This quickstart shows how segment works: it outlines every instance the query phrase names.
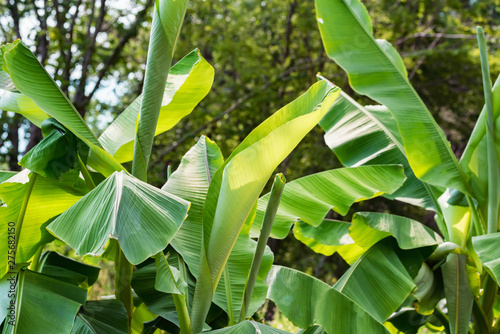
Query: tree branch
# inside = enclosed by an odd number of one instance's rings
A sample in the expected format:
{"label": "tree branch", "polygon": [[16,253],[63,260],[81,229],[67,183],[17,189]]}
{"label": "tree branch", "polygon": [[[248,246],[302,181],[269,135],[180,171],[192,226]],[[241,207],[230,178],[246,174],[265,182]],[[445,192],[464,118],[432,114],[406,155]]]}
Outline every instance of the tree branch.
{"label": "tree branch", "polygon": [[135,22],[132,24],[130,29],[120,39],[118,44],[111,55],[107,59],[102,68],[99,72],[96,83],[94,87],[90,93],[82,102],[82,107],[89,103],[91,99],[95,93],[99,88],[101,83],[105,76],[108,72],[111,66],[115,64],[122,51],[127,44],[131,39],[136,37],[139,31],[140,23],[144,21],[146,15],[148,10],[153,4],[154,0],[148,0],[143,10],[138,13]]}
{"label": "tree branch", "polygon": [[475,40],[477,36],[470,34],[472,35],[462,34],[452,34],[436,33],[432,33],[420,32],[422,33],[417,33],[406,36],[399,39],[394,44],[399,45],[410,39],[419,38],[435,38],[439,36],[442,36],[439,38],[450,39],[460,39]]}
{"label": "tree branch", "polygon": [[[421,56],[412,70],[407,79],[411,81],[419,67],[421,66],[426,57],[424,54],[423,56]],[[445,33],[440,33],[442,34],[438,34],[431,44],[429,46],[427,49],[427,51],[429,51],[433,49],[437,44],[444,34]]]}

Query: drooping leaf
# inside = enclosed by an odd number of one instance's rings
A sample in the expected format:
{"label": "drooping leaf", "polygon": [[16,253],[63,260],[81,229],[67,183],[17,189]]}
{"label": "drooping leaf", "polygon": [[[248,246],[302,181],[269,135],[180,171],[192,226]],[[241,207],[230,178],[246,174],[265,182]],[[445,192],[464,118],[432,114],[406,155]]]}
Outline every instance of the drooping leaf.
{"label": "drooping leaf", "polygon": [[[202,211],[211,179],[223,162],[222,154],[216,144],[202,135],[196,145],[191,148],[184,156],[179,167],[171,176],[162,189],[191,202],[191,207],[187,218],[170,244],[179,252],[191,271],[195,276],[199,273],[200,255],[202,251]],[[248,233],[242,233],[238,238],[228,260],[228,264],[232,296],[233,314],[238,315],[240,311],[244,288],[257,243],[249,238]],[[264,302],[267,291],[265,283],[265,278],[273,262],[272,254],[268,248],[265,253],[250,305],[250,313],[255,312]],[[215,303],[229,313],[224,286],[224,278],[222,278],[213,298]]]}
{"label": "drooping leaf", "polygon": [[207,333],[220,334],[287,334],[288,332],[274,328],[258,322],[254,321],[244,321],[235,325],[228,327],[207,332]]}
{"label": "drooping leaf", "polygon": [[133,264],[138,264],[164,249],[177,231],[184,220],[189,207],[189,203],[173,195],[167,193],[128,175],[124,172],[115,173],[100,184],[74,205],[51,223],[46,229],[75,249],[78,255],[101,255],[109,238],[117,239],[127,259]]}
{"label": "drooping leaf", "polygon": [[155,289],[156,275],[156,263],[151,263],[140,268],[133,273],[132,286],[135,292],[144,303],[149,311],[156,315],[160,315],[166,318],[172,318],[176,312],[173,299],[171,295],[157,290]]}
{"label": "drooping leaf", "polygon": [[165,88],[176,44],[187,8],[188,0],[167,0],[165,1],[156,1],[151,31],[151,35],[148,52],[142,99],[139,112],[134,146],[132,171],[133,175],[144,181],[147,179],[147,169],[151,153],[153,141],[155,134],[165,91]]}
{"label": "drooping leaf", "polygon": [[390,112],[385,106],[362,106],[342,91],[340,96],[319,124],[325,132],[325,143],[332,149],[344,166],[351,167],[366,165],[389,164],[403,164],[407,179],[403,186],[391,195],[383,195],[386,197],[399,200],[426,208],[431,208],[435,206],[429,187],[416,178],[408,163],[401,136],[399,133],[396,121]]}
{"label": "drooping leaf", "polygon": [[3,65],[3,69],[10,74],[11,78],[17,89],[31,99],[38,107],[57,120],[85,142],[100,146],[99,142],[88,126],[66,96],[62,92],[31,52],[20,40],[16,40],[12,44],[2,47]]}
{"label": "drooping leaf", "polygon": [[[51,117],[44,112],[30,99],[26,96],[20,93],[3,90],[0,96],[0,109],[4,111],[11,111],[22,115],[34,124],[39,127],[41,127],[44,120]],[[0,71],[4,73],[6,72]]]}
{"label": "drooping leaf", "polygon": [[[285,187],[271,233],[271,237],[283,239],[287,236],[291,225],[299,220],[317,227],[331,209],[342,215],[346,215],[351,205],[357,202],[379,196],[385,193],[393,193],[402,185],[405,179],[403,168],[399,165],[380,165],[378,166],[365,166],[349,168],[340,168],[306,176],[290,182]],[[257,236],[261,225],[269,196],[267,193],[258,200],[256,217],[252,226],[252,236]]]}
{"label": "drooping leaf", "polygon": [[201,253],[202,235],[202,210],[211,180],[216,171],[223,163],[223,157],[217,145],[212,141],[204,136],[201,136],[197,143],[184,155],[178,168],[170,177],[162,189],[167,192],[189,201],[191,205],[188,216],[176,235],[172,241],[172,245],[181,255],[191,271],[196,276],[198,272],[199,264],[199,257]]}
{"label": "drooping leaf", "polygon": [[128,323],[128,319],[126,311],[122,303],[117,300],[112,299],[110,300],[100,300],[88,301],[83,308],[81,308],[77,315],[72,329],[71,334],[98,334],[103,333],[116,334],[129,334]]}
{"label": "drooping leaf", "polygon": [[64,256],[52,251],[47,251],[40,258],[40,272],[46,276],[50,277],[72,284],[90,286],[96,282],[99,274],[100,268],[85,264]]}
{"label": "drooping leaf", "polygon": [[228,258],[248,216],[254,207],[263,188],[276,167],[295,147],[306,134],[319,122],[338,95],[338,91],[326,82],[319,82],[312,86],[305,94],[278,111],[251,132],[219,169],[211,182],[206,202],[203,211],[203,243],[199,274],[197,278],[197,290],[192,316],[194,331],[200,330]]}
{"label": "drooping leaf", "polygon": [[453,187],[464,193],[469,193],[467,181],[445,136],[416,92],[410,84],[400,56],[388,42],[374,39],[369,16],[360,0],[316,0],[316,13],[324,46],[329,57],[339,64],[348,74],[350,83],[354,90],[373,99],[389,109],[397,122],[409,163],[416,176],[424,182],[443,187]]}
{"label": "drooping leaf", "polygon": [[296,334],[326,334],[326,333],[320,326],[314,325],[316,326],[312,326],[306,329],[302,329],[297,332]]}
{"label": "drooping leaf", "polygon": [[434,246],[443,242],[442,238],[435,232],[419,222],[405,217],[389,214],[370,212],[358,212],[353,215],[352,222],[353,223],[350,229],[350,235],[355,242],[360,246],[364,248],[368,248],[388,236],[393,236],[397,242],[400,249],[412,249],[429,246]]}
{"label": "drooping leaf", "polygon": [[499,245],[500,239],[500,232],[486,235],[478,236],[472,238],[473,246],[483,264],[487,269],[490,273],[493,278],[498,282],[500,282],[500,249]]}
{"label": "drooping leaf", "polygon": [[330,256],[337,252],[338,252],[347,263],[352,264],[367,250],[357,244],[356,244],[349,234],[350,223],[339,221],[324,220],[321,224],[315,227],[301,221],[296,222],[294,225],[293,231],[295,238],[303,243],[314,251],[323,255]]}
{"label": "drooping leaf", "polygon": [[439,197],[438,202],[441,209],[448,233],[448,240],[461,246],[461,247],[465,247],[467,238],[469,234],[471,221],[471,210],[467,205],[463,206],[459,203],[456,205],[449,203],[452,195],[449,188]]}
{"label": "drooping leaf", "polygon": [[419,314],[412,308],[405,307],[391,315],[391,317],[387,320],[394,325],[397,330],[403,333],[408,334],[417,334],[420,327],[424,326],[428,322],[428,317]]}
{"label": "drooping leaf", "polygon": [[[131,329],[133,334],[142,334],[144,329],[144,323],[148,322],[152,320],[156,317],[153,313],[149,311],[144,303],[141,303],[141,304],[135,307],[132,319]],[[158,330],[151,334],[159,334],[161,330]]]}
{"label": "drooping leaf", "polygon": [[[20,235],[16,257],[18,262],[27,262],[41,245],[53,240],[53,236],[48,233],[45,228],[50,219],[64,212],[89,191],[84,181],[80,179],[76,170],[72,170],[62,176],[61,180],[48,179],[38,175],[32,189],[27,206]],[[0,217],[2,225],[7,227],[0,234],[0,273],[5,273],[7,269],[8,239],[7,224],[17,222],[23,201],[26,195],[29,180],[35,176],[26,169],[0,184],[0,200],[6,204],[0,207]]]}
{"label": "drooping leaf", "polygon": [[[158,122],[156,126],[155,135],[161,134],[171,128],[192,111],[197,104],[206,96],[213,82],[214,74],[213,68],[201,55],[199,50],[194,50],[182,59],[170,69],[162,100]],[[99,138],[99,141],[108,152],[114,156],[120,162],[124,162],[132,160],[133,154],[136,125],[142,101],[142,94],[137,99],[133,101],[103,133]]]}
{"label": "drooping leaf", "polygon": [[391,246],[389,242],[382,241],[371,248],[360,257],[356,262],[336,283],[333,288],[350,298],[359,305],[381,323],[385,321],[392,313],[398,309],[414,288],[415,284]]}
{"label": "drooping leaf", "polygon": [[447,303],[448,314],[450,329],[452,334],[464,334],[468,333],[471,313],[474,299],[468,281],[466,269],[466,259],[464,255],[450,253],[447,257],[446,261],[442,266],[442,270],[444,286],[444,290]]}
{"label": "drooping leaf", "polygon": [[[156,289],[157,275],[158,271],[155,263],[153,262],[141,267],[141,268],[133,272],[132,286],[134,290],[146,306],[148,310],[154,314],[159,316],[170,323],[170,326],[179,327],[179,324],[174,301],[172,295],[173,294],[163,292]],[[193,277],[189,275],[187,277],[187,305],[189,310],[192,303],[195,287],[195,282]],[[179,269],[177,256],[171,254],[167,259],[169,266]],[[208,325],[204,324],[203,330],[207,330],[211,328]],[[156,319],[156,321],[160,321],[162,319]]]}
{"label": "drooping leaf", "polygon": [[[58,121],[84,142],[90,148],[90,152],[88,162],[93,168],[107,176],[111,174],[115,171],[123,170],[123,168],[111,155],[104,151],[97,139],[71,102],[45,70],[38,60],[24,44],[17,40],[2,47],[3,68],[10,76],[14,84],[19,91],[34,102],[41,110]],[[32,111],[18,110],[23,115],[29,115]]]}
{"label": "drooping leaf", "polygon": [[0,183],[2,183],[7,180],[16,175],[19,172],[11,171],[0,171]]}
{"label": "drooping leaf", "polygon": [[62,174],[79,165],[79,155],[86,157],[88,153],[88,147],[79,140],[74,134],[70,132],[53,118],[47,118],[42,125],[42,131],[45,137],[39,143],[23,156],[19,163],[22,166],[36,173],[48,178],[59,178]]}
{"label": "drooping leaf", "polygon": [[188,286],[187,283],[182,276],[180,270],[172,266],[170,266],[166,259],[164,254],[161,252],[155,255],[156,272],[155,289],[164,293],[177,294],[187,296],[187,290]]}
{"label": "drooping leaf", "polygon": [[16,308],[15,315],[15,319],[8,318],[4,325],[3,333],[31,333],[36,325],[36,332],[47,333],[69,333],[72,328],[75,316],[80,308],[85,302],[87,294],[87,290],[40,274],[26,270],[21,270],[18,275],[15,295],[11,298]]}
{"label": "drooping leaf", "polygon": [[385,327],[351,299],[318,279],[296,270],[274,265],[268,277],[269,287],[268,298],[274,301],[281,312],[296,326],[303,328],[318,324],[329,334],[353,333],[389,333]]}

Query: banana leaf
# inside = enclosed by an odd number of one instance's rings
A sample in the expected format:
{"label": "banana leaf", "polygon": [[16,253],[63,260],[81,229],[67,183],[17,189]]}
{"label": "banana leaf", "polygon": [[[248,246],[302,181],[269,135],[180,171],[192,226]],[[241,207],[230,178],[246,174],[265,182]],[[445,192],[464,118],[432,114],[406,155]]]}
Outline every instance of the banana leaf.
{"label": "banana leaf", "polygon": [[410,166],[417,178],[427,183],[445,188],[450,187],[455,188],[466,194],[470,194],[467,181],[445,136],[418,95],[409,82],[403,60],[391,44],[384,40],[375,40],[368,12],[360,0],[316,0],[316,13],[323,44],[328,55],[347,72],[350,84],[356,92],[366,95],[389,109],[396,120]]}
{"label": "banana leaf", "polygon": [[[217,169],[223,164],[223,157],[217,145],[203,135],[196,144],[183,156],[180,166],[170,177],[162,189],[191,202],[191,207],[187,218],[170,244],[179,252],[193,274],[197,276],[199,271],[200,257],[202,250],[202,212],[210,182]],[[244,289],[256,246],[256,242],[251,239],[247,233],[241,233],[236,242],[227,263],[230,278],[232,309],[233,315],[238,315],[240,311]],[[267,248],[260,268],[258,277],[251,301],[249,312],[253,313],[264,303],[267,290],[265,283],[265,278],[272,265],[273,259],[272,252]],[[225,281],[223,276],[214,296],[214,302],[228,313],[230,312],[225,291]]]}
{"label": "banana leaf", "polygon": [[389,214],[370,212],[358,212],[353,215],[352,221],[352,225],[350,229],[350,236],[358,245],[364,248],[370,248],[370,247],[388,236],[393,236],[397,242],[400,249],[412,249],[430,246],[435,246],[443,242],[442,238],[435,232],[419,222],[405,217]]}
{"label": "banana leaf", "polygon": [[[103,149],[97,138],[92,132],[69,99],[62,91],[27,47],[21,41],[17,40],[12,43],[2,46],[1,50],[3,61],[3,68],[10,76],[16,88],[23,94],[30,99],[44,112],[58,121],[84,142],[90,149],[88,164],[96,170],[107,176],[111,174],[115,171],[119,171],[125,169],[112,156]],[[19,111],[23,116],[25,113],[25,109]]]}
{"label": "banana leaf", "polygon": [[118,172],[109,177],[52,222],[46,227],[51,233],[75,249],[77,254],[82,256],[88,254],[96,256],[102,255],[109,239],[110,238],[118,240],[123,253],[132,264],[138,264],[161,251],[165,248],[178,230],[185,218],[189,207],[189,202],[167,193],[137,179],[123,172]]}
{"label": "banana leaf", "polygon": [[338,95],[338,90],[325,82],[319,82],[312,86],[305,94],[278,111],[252,131],[218,170],[212,179],[203,211],[203,245],[192,316],[193,331],[199,331],[204,320],[230,253],[249,215],[256,204],[262,190],[276,167],[295,147],[300,141],[317,123],[324,115]]}
{"label": "banana leaf", "polygon": [[347,222],[330,220],[325,219],[321,224],[315,227],[301,221],[299,221],[294,224],[293,233],[295,238],[316,252],[326,256],[330,256],[337,252],[349,264],[351,265],[367,250],[355,243],[355,242],[349,234],[349,230],[352,224]]}
{"label": "banana leaf", "polygon": [[278,266],[274,266],[268,277],[269,287],[268,298],[274,301],[280,311],[296,326],[304,328],[314,325],[320,325],[328,334],[363,333],[390,333],[386,328],[363,308],[347,296],[314,277],[293,269]]}
{"label": "banana leaf", "polygon": [[477,236],[472,238],[472,242],[474,249],[479,257],[481,261],[493,278],[500,284],[500,247],[498,247],[500,240],[500,232],[486,235]]}
{"label": "banana leaf", "polygon": [[15,293],[11,300],[11,305],[15,306],[15,311],[9,314],[4,324],[3,333],[32,333],[36,325],[36,332],[47,333],[70,333],[72,328],[75,317],[81,306],[85,303],[87,294],[86,289],[67,283],[27,270],[21,270],[17,276],[17,283]]}
{"label": "banana leaf", "polygon": [[415,287],[413,280],[391,246],[391,242],[387,242],[381,241],[364,253],[335,284],[333,288],[350,298],[359,305],[376,319],[382,323],[395,311],[399,308]]}
{"label": "banana leaf", "polygon": [[[35,253],[41,245],[52,241],[53,237],[45,229],[51,219],[65,211],[69,208],[88,192],[88,188],[83,180],[79,178],[78,171],[72,170],[62,176],[61,180],[48,179],[38,175],[34,182],[32,191],[29,195],[21,232],[16,256],[17,262],[27,262]],[[36,176],[26,169],[0,184],[0,198],[6,205],[0,207],[0,217],[2,225],[7,227],[0,234],[0,271],[2,275],[7,271],[8,257],[8,224],[17,222],[23,201],[27,194],[30,179]]]}
{"label": "banana leaf", "polygon": [[[4,111],[11,111],[16,113],[21,114],[31,122],[37,126],[41,127],[44,120],[51,117],[44,112],[30,99],[26,96],[18,92],[12,92],[7,90],[3,90],[0,96],[0,109]],[[4,74],[6,72],[0,71]]]}
{"label": "banana leaf", "polygon": [[60,178],[61,174],[79,166],[80,156],[82,156],[86,159],[88,153],[88,149],[82,141],[60,124],[54,118],[49,118],[42,123],[42,130],[44,137],[39,143],[23,156],[19,163],[23,167],[28,169],[33,172],[48,178]]}
{"label": "banana leaf", "polygon": [[396,121],[388,109],[384,106],[362,106],[342,91],[340,96],[319,124],[325,132],[324,138],[325,142],[333,151],[344,166],[351,167],[366,165],[389,164],[403,164],[407,178],[403,186],[391,195],[387,194],[383,196],[426,208],[435,209],[435,192],[440,193],[415,177],[413,171],[409,165]]}
{"label": "banana leaf", "polygon": [[100,268],[85,264],[64,256],[52,251],[48,251],[41,255],[39,264],[40,268],[39,272],[47,276],[72,284],[85,287],[88,287],[92,285],[97,281],[100,270]]}
{"label": "banana leaf", "polygon": [[448,314],[450,329],[452,334],[465,334],[469,332],[469,325],[474,298],[469,285],[466,269],[466,259],[464,255],[450,253],[447,257],[446,262],[441,266],[442,270],[445,296],[447,301]]}
{"label": "banana leaf", "polygon": [[[380,165],[378,166],[366,166],[336,169],[314,174],[297,179],[288,183],[283,192],[277,214],[272,227],[271,237],[282,239],[287,236],[291,225],[299,220],[317,227],[331,209],[344,216],[354,203],[379,196],[385,193],[389,194],[394,192],[403,184],[405,177],[402,165]],[[256,216],[252,226],[252,236],[258,236],[269,196],[267,193],[258,200]]]}
{"label": "banana leaf", "polygon": [[126,311],[122,303],[117,300],[112,299],[110,300],[104,300],[88,301],[80,310],[77,315],[72,329],[71,334],[95,334],[99,333],[114,334],[129,334],[128,323],[128,319]]}
{"label": "banana leaf", "polygon": [[274,328],[258,322],[254,321],[244,321],[233,326],[228,327],[207,332],[207,333],[220,334],[287,334],[288,332]]}
{"label": "banana leaf", "polygon": [[188,0],[169,0],[165,1],[156,1],[153,17],[144,83],[142,97],[135,135],[133,157],[132,174],[136,177],[143,181],[147,181],[147,170],[151,153],[154,138],[163,101],[166,83],[175,49],[176,44],[187,8]]}
{"label": "banana leaf", "polygon": [[[162,100],[159,117],[155,132],[155,136],[168,130],[178,123],[182,118],[190,113],[199,102],[206,96],[213,82],[214,76],[214,68],[201,56],[200,51],[196,49],[187,55],[177,63],[170,69]],[[111,154],[120,162],[126,162],[132,160],[133,154],[136,126],[143,96],[139,95],[117,118],[103,133],[98,139],[107,152]]]}

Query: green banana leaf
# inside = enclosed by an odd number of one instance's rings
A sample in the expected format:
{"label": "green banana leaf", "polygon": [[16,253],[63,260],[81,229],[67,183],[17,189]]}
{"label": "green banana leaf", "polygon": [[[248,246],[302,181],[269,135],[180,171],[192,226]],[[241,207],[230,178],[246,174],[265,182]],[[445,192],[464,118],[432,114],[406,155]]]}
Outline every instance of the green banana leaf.
{"label": "green banana leaf", "polygon": [[[194,108],[208,93],[212,85],[214,77],[214,68],[201,56],[200,51],[197,49],[187,55],[172,67],[169,72],[164,92],[158,121],[155,132],[155,136],[168,130],[180,121],[180,119],[192,112]],[[137,119],[139,114],[143,95],[139,95],[117,118],[103,133],[98,139],[107,152],[111,154],[120,162],[126,162],[132,160]]]}
{"label": "green banana leaf", "polygon": [[[64,212],[89,191],[83,180],[79,178],[78,171],[73,170],[61,176],[61,180],[48,179],[41,176],[37,176],[32,189],[27,206],[20,235],[16,257],[17,262],[27,262],[35,253],[41,245],[53,240],[53,237],[44,229],[50,219]],[[9,222],[17,222],[24,198],[29,187],[28,183],[35,175],[26,169],[0,184],[0,200],[7,204],[0,207],[0,217],[2,225],[7,227],[0,233],[0,274],[7,273],[8,255],[8,232],[7,228]]]}
{"label": "green banana leaf", "polygon": [[149,257],[158,253],[166,247],[177,231],[184,220],[189,207],[189,203],[175,196],[160,190],[129,175],[122,171],[114,173],[46,227],[51,233],[75,249],[77,254],[82,256],[88,254],[96,256],[102,255],[109,238],[117,239],[126,258],[133,264],[141,263]]}
{"label": "green banana leaf", "polygon": [[445,296],[447,301],[448,316],[451,334],[465,334],[469,332],[469,325],[474,298],[469,285],[466,268],[466,259],[464,255],[450,253],[447,257],[446,262],[441,266],[442,270]]}
{"label": "green banana leaf", "polygon": [[244,321],[233,326],[228,327],[207,332],[207,333],[220,334],[287,334],[288,332],[274,328],[258,322],[254,321]]}
{"label": "green banana leaf", "polygon": [[[131,326],[132,334],[142,334],[144,329],[144,323],[154,320],[156,316],[151,312],[149,311],[144,303],[142,303],[134,308],[134,312],[132,318]],[[160,330],[158,328],[153,334],[160,334]]]}
{"label": "green banana leaf", "polygon": [[[12,43],[1,47],[3,59],[3,69],[10,74],[12,80],[18,90],[31,100],[42,110],[48,115],[54,118],[68,129],[85,143],[91,150],[89,155],[88,162],[89,165],[106,176],[110,175],[115,171],[123,170],[123,168],[111,155],[104,151],[96,137],[85,122],[71,102],[45,70],[28,48],[21,41],[17,40]],[[25,113],[25,109],[19,111],[23,116]]]}
{"label": "green banana leaf", "polygon": [[[445,222],[448,235],[446,239],[464,248],[465,248],[470,229],[471,219],[471,211],[468,205],[462,206],[461,203],[452,204],[452,194],[448,188],[439,198],[438,202],[442,212],[442,216]],[[439,216],[436,221],[439,222]]]}
{"label": "green banana leaf", "polygon": [[296,270],[274,265],[268,277],[269,287],[268,298],[274,301],[280,311],[296,326],[304,328],[314,325],[320,325],[328,334],[363,333],[390,333],[387,329],[358,304],[340,292],[318,279]]}
{"label": "green banana leaf", "polygon": [[0,97],[0,109],[4,111],[10,111],[21,114],[30,121],[37,126],[40,127],[46,118],[51,117],[44,112],[30,99],[26,96],[20,93],[3,90]]}
{"label": "green banana leaf", "polygon": [[219,169],[213,177],[203,211],[203,245],[192,316],[194,331],[200,330],[230,253],[249,215],[256,204],[262,190],[276,167],[295,147],[300,141],[319,121],[324,115],[338,96],[338,90],[325,82],[319,82],[314,85],[303,95],[278,111],[252,131]]}
{"label": "green banana leaf", "polygon": [[356,244],[349,234],[349,229],[352,224],[347,222],[330,220],[325,219],[321,224],[315,227],[301,221],[299,221],[294,224],[293,233],[295,238],[303,243],[317,253],[330,256],[337,252],[348,264],[352,265],[366,250],[366,249]]}
{"label": "green banana leaf", "polygon": [[171,294],[166,293],[156,290],[155,286],[157,273],[156,263],[149,263],[149,264],[141,267],[133,273],[132,286],[134,291],[147,307],[147,309],[155,315],[159,315],[167,319],[172,319],[176,316],[176,312],[173,298],[172,298]]}
{"label": "green banana leaf", "polygon": [[[399,165],[381,165],[377,166],[366,166],[347,168],[341,168],[318,173],[303,177],[288,183],[283,192],[277,214],[272,227],[271,237],[282,239],[287,236],[292,224],[300,220],[314,226],[318,226],[331,209],[344,216],[354,203],[381,195],[393,193],[403,184],[405,177],[403,168]],[[258,236],[269,196],[267,193],[258,200],[256,216],[252,226],[252,236]]]}
{"label": "green banana leaf", "polygon": [[324,220],[321,224],[315,227],[301,221],[295,223],[293,231],[295,237],[316,252],[324,255],[329,256],[337,252],[343,257],[346,262],[352,265],[362,254],[379,241],[389,236],[395,237],[400,249],[412,249],[430,246],[435,246],[443,242],[442,238],[435,232],[418,222],[405,217],[380,213],[361,212],[353,214],[352,224],[340,221]]}
{"label": "green banana leaf", "polygon": [[[203,135],[196,145],[191,148],[183,157],[180,165],[161,189],[191,202],[191,206],[188,217],[179,230],[171,244],[182,256],[193,275],[197,276],[199,271],[200,257],[202,250],[202,212],[210,182],[217,169],[223,164],[223,157],[217,145]],[[229,272],[231,289],[232,293],[231,298],[233,307],[232,311],[234,315],[238,315],[240,311],[244,289],[256,246],[256,242],[251,239],[247,233],[241,233],[236,242],[227,263]],[[265,283],[265,278],[272,265],[273,259],[272,252],[267,248],[265,252],[252,298],[249,312],[253,313],[264,303],[267,290]],[[227,297],[225,291],[225,282],[223,276],[214,296],[214,302],[228,313]]]}
{"label": "green banana leaf", "polygon": [[39,143],[23,156],[19,163],[23,167],[28,169],[33,172],[48,178],[60,178],[61,174],[79,166],[79,155],[86,157],[88,153],[86,146],[72,133],[53,118],[49,118],[43,122],[42,129],[44,137]]}
{"label": "green banana leaf", "polygon": [[[72,328],[75,317],[81,306],[86,302],[87,290],[71,284],[67,283],[27,270],[21,270],[17,276],[17,284],[15,294],[11,300],[11,304],[16,308],[14,313],[15,319],[9,316],[4,323],[3,334],[12,333],[32,333],[36,325],[36,332],[45,333],[70,333]],[[2,299],[7,296],[1,296]]]}
{"label": "green banana leaf", "polygon": [[326,334],[326,333],[321,327],[316,325],[317,326],[312,326],[306,329],[302,329],[297,332],[296,334]]}
{"label": "green banana leaf", "polygon": [[384,322],[393,312],[397,310],[409,295],[415,286],[413,280],[391,246],[389,242],[382,241],[372,247],[362,255],[336,283],[333,288],[350,298],[380,322]]}
{"label": "green banana leaf", "polygon": [[167,0],[165,1],[156,1],[153,17],[144,83],[142,99],[137,124],[137,130],[135,133],[135,139],[133,157],[132,174],[141,180],[147,181],[147,171],[153,143],[165,91],[165,88],[176,44],[187,8],[188,0]]}
{"label": "green banana leaf", "polygon": [[443,132],[438,126],[423,102],[409,82],[403,61],[392,45],[384,40],[375,40],[370,18],[366,9],[360,0],[316,0],[316,14],[323,43],[328,55],[348,73],[350,83],[354,90],[373,99],[389,109],[396,120],[410,166],[417,177],[424,182],[443,187],[453,187],[464,193],[469,194],[467,181]]}
{"label": "green banana leaf", "polygon": [[401,136],[398,129],[396,121],[388,109],[384,106],[362,106],[342,91],[341,94],[330,110],[320,122],[319,124],[325,132],[324,139],[326,144],[331,148],[344,166],[351,167],[366,165],[389,164],[403,164],[407,178],[403,186],[391,195],[384,195],[384,197],[398,200],[426,208],[434,208],[435,206],[430,187],[416,178],[407,160]]}
{"label": "green banana leaf", "polygon": [[182,276],[180,270],[173,266],[169,265],[165,256],[162,251],[155,256],[156,272],[155,289],[164,293],[177,294],[187,296],[188,285]]}
{"label": "green banana leaf", "polygon": [[41,255],[39,264],[40,268],[39,272],[46,276],[54,278],[67,283],[84,287],[88,287],[92,285],[97,281],[100,270],[100,268],[85,264],[64,256],[52,251],[48,251]]}
{"label": "green banana leaf", "polygon": [[80,309],[75,319],[71,334],[124,334],[128,334],[128,319],[126,311],[123,305],[120,301],[112,299],[113,300],[104,300],[88,301],[83,308]]}
{"label": "green banana leaf", "polygon": [[483,264],[487,269],[493,278],[498,282],[500,282],[500,249],[499,245],[500,239],[500,232],[486,235],[477,236],[472,238],[472,242],[474,249],[477,253],[480,259]]}
{"label": "green banana leaf", "polygon": [[350,229],[350,236],[358,245],[364,248],[370,248],[370,247],[388,236],[393,236],[397,242],[400,249],[412,249],[430,246],[435,246],[443,242],[442,238],[435,232],[419,222],[405,217],[389,214],[370,212],[358,212],[353,215],[352,221],[352,225]]}
{"label": "green banana leaf", "polygon": [[11,171],[0,171],[0,184],[14,176],[19,172]]}
{"label": "green banana leaf", "polygon": [[[133,273],[132,286],[135,292],[144,303],[146,306],[148,311],[155,315],[157,315],[179,328],[179,325],[174,301],[171,294],[157,290],[158,274],[158,269],[155,262],[152,262],[142,266]],[[192,304],[195,287],[195,282],[193,277],[187,274],[187,305],[189,310]],[[179,269],[178,258],[175,252],[171,253],[169,252],[170,255],[167,260],[170,267]],[[203,330],[208,330],[211,328],[206,324],[203,325]]]}
{"label": "green banana leaf", "polygon": [[[460,164],[464,172],[470,180],[472,190],[475,198],[479,203],[479,207],[483,209],[484,218],[487,212],[488,176],[488,164],[486,150],[486,107],[483,107],[460,161]],[[500,115],[500,108],[497,107],[500,105],[500,76],[496,81],[492,88],[493,106],[494,117],[497,121]],[[495,120],[495,142],[500,143],[500,124]],[[500,146],[497,145],[497,156],[500,155]]]}

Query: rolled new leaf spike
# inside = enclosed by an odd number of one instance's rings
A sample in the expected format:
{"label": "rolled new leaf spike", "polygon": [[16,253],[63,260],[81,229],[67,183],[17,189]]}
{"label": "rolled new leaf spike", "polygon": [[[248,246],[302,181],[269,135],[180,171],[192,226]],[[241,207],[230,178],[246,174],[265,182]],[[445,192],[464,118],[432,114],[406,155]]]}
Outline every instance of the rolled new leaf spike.
{"label": "rolled new leaf spike", "polygon": [[164,249],[169,243],[185,219],[191,203],[139,180],[122,171],[114,173],[52,222],[47,228],[50,232],[76,250],[77,254],[82,256],[88,254],[98,256],[102,254],[109,238],[117,239],[122,250],[128,260],[133,264],[138,264]]}

